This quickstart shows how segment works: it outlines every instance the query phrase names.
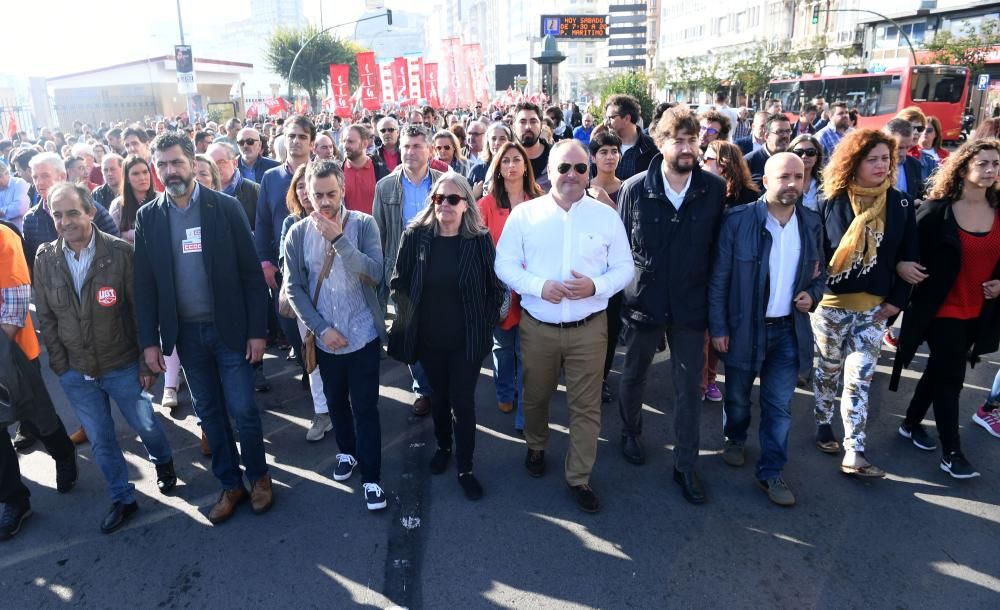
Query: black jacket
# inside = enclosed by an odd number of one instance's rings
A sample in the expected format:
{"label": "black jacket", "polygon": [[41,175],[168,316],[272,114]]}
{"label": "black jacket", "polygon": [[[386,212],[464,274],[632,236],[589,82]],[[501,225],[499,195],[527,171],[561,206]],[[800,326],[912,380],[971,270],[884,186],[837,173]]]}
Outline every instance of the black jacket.
{"label": "black jacket", "polygon": [[626,181],[620,190],[618,206],[631,246],[635,267],[633,280],[624,290],[622,316],[635,322],[647,324],[678,324],[704,330],[707,326],[708,311],[707,296],[710,267],[725,204],[725,182],[720,178],[695,166],[692,172],[691,183],[679,212],[665,195],[664,178],[661,170],[662,156],[658,155],[650,163],[649,170]]}
{"label": "black jacket", "polygon": [[[910,285],[898,277],[895,267],[901,261],[918,261],[919,252],[913,202],[894,188],[887,191],[886,218],[882,243],[878,246],[877,261],[873,268],[862,276],[857,269],[852,270],[848,276],[834,283],[828,282],[825,293],[844,294],[864,292],[883,297],[886,301],[902,310],[906,307],[910,292]],[[832,199],[820,200],[818,210],[824,221],[823,243],[828,265],[840,242],[855,216],[847,194],[843,193]]]}
{"label": "black jacket", "polygon": [[[212,290],[215,326],[223,343],[232,350],[244,353],[249,338],[266,338],[268,293],[246,215],[235,198],[206,188],[200,188],[201,229],[203,256]],[[135,226],[134,282],[140,348],[162,345],[165,355],[173,351],[179,329],[170,229],[165,195],[161,194],[138,210]]]}
{"label": "black jacket", "polygon": [[734,141],[734,144],[739,147],[744,156],[745,157],[752,153],[754,150],[753,146],[754,142],[752,135],[747,137],[740,138]]}
{"label": "black jacket", "polygon": [[626,180],[648,169],[659,153],[655,143],[650,136],[638,130],[638,139],[633,147],[623,153],[615,174],[621,180]]}
{"label": "black jacket", "polygon": [[905,194],[911,202],[916,200],[922,198],[924,190],[924,184],[920,162],[916,159],[907,155],[904,160],[899,166],[898,171],[905,172],[907,187]]}
{"label": "black jacket", "polygon": [[256,209],[260,188],[258,183],[244,177],[236,188],[232,196],[238,200],[246,214],[251,229],[255,227]]}
{"label": "black jacket", "polygon": [[[377,148],[374,154],[368,155],[372,159],[374,167],[376,183],[390,173],[387,167],[384,156],[384,145]],[[400,159],[399,163],[402,164],[402,155],[400,151]]]}
{"label": "black jacket", "polygon": [[[914,288],[904,317],[889,388],[893,391],[897,389],[902,369],[910,364],[920,344],[925,341],[927,330],[950,291],[960,271],[962,254],[958,226],[953,213],[950,201],[935,200],[924,202],[917,211],[916,220],[921,264],[927,268],[928,277]],[[967,356],[973,365],[978,361],[980,355],[995,352],[1000,344],[1000,315],[996,300],[985,300],[980,316],[976,339]],[[993,279],[1000,279],[1000,264],[993,272]]]}
{"label": "black jacket", "polygon": [[763,179],[765,167],[767,161],[771,155],[765,146],[764,146],[746,155],[745,159],[748,165],[753,180],[760,191],[764,192],[763,183]]}
{"label": "black jacket", "polygon": [[[480,362],[493,346],[493,330],[499,320],[499,311],[504,295],[504,287],[494,273],[495,251],[489,232],[471,238],[462,239],[459,248],[459,290],[465,317],[465,347],[467,360]],[[414,363],[419,357],[418,322],[424,277],[434,236],[428,227],[408,228],[402,235],[394,272],[389,284],[391,297],[396,306],[396,315],[389,337],[389,350],[391,355],[403,362]]]}

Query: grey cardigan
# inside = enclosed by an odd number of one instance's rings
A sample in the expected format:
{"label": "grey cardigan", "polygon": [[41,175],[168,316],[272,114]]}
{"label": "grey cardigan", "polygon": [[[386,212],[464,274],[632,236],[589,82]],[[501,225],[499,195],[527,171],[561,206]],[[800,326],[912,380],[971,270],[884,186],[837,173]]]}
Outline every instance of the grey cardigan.
{"label": "grey cardigan", "polygon": [[[381,238],[381,244],[384,257],[384,264],[381,278],[376,278],[382,286],[383,292],[393,274],[402,234],[404,230],[402,215],[403,192],[402,183],[403,170],[401,164],[395,171],[378,181],[376,185],[372,214],[378,227]],[[429,170],[432,186],[443,173],[432,169]]]}
{"label": "grey cardigan", "polygon": [[[357,211],[347,210],[348,222],[358,223],[358,247],[345,237],[338,239],[334,244],[335,255],[340,257],[348,272],[356,273],[361,277],[365,301],[372,315],[378,335],[384,347],[388,342],[383,313],[375,291],[383,272],[383,259],[378,229],[372,216]],[[303,251],[304,235],[311,222],[307,217],[295,223],[288,231],[284,244],[284,272],[288,287],[288,295],[291,306],[304,325],[318,338],[331,326],[314,307],[309,275]]]}

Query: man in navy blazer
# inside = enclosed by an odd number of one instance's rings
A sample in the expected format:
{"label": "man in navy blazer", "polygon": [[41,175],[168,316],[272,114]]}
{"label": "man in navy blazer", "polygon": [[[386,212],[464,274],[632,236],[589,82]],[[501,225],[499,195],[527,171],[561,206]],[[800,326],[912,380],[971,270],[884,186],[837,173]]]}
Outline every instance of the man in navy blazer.
{"label": "man in navy blazer", "polygon": [[[146,362],[155,373],[164,370],[163,355],[177,349],[185,370],[194,405],[212,452],[212,470],[225,489],[207,517],[213,523],[220,523],[231,517],[237,505],[249,497],[255,513],[267,511],[273,500],[265,456],[260,415],[254,400],[254,378],[251,364],[262,360],[266,340],[267,292],[246,215],[236,198],[202,187],[194,181],[194,147],[190,139],[167,131],[156,138],[152,145],[154,166],[166,191],[139,211],[136,218],[134,269],[138,331]],[[229,417],[237,423],[241,450],[238,454]],[[252,491],[246,491],[238,458],[242,459]]]}

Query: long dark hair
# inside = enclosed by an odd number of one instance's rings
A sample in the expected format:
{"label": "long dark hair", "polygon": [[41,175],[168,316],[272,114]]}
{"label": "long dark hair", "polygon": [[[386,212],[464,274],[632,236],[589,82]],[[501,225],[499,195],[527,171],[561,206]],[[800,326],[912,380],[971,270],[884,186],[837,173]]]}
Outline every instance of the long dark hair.
{"label": "long dark hair", "polygon": [[812,145],[816,151],[816,161],[811,171],[811,178],[817,180],[817,184],[822,184],[822,173],[824,158],[824,150],[819,140],[812,135],[808,134],[802,134],[793,139],[791,143],[787,146],[787,151],[793,151],[794,147],[801,142],[805,142]]}
{"label": "long dark hair", "polygon": [[513,148],[522,156],[526,169],[522,181],[524,190],[529,199],[538,197],[544,194],[540,187],[536,184],[533,169],[526,151],[522,145],[514,139],[501,145],[494,156],[487,173],[491,178],[491,191],[497,203],[498,208],[505,209],[511,209],[511,203],[505,188],[504,179],[501,173],[501,161],[504,155]]}
{"label": "long dark hair", "polygon": [[[156,197],[155,180],[150,163],[140,156],[132,154],[126,157],[123,164],[123,174],[121,190],[122,208],[120,225],[119,230],[126,231],[133,228],[138,209],[144,204]],[[129,182],[129,172],[131,168],[140,164],[145,166],[150,175],[149,182],[149,189],[147,193],[139,194],[134,193]]]}

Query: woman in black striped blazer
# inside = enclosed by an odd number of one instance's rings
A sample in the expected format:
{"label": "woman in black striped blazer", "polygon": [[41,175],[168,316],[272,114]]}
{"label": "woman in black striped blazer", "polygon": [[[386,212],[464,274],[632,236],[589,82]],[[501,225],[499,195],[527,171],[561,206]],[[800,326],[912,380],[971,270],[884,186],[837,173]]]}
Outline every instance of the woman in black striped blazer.
{"label": "woman in black striped blazer", "polygon": [[440,177],[432,187],[427,207],[413,221],[403,234],[390,289],[397,310],[390,338],[392,355],[407,363],[420,361],[434,390],[430,401],[438,446],[430,465],[432,473],[441,474],[446,470],[452,454],[452,438],[454,434],[459,483],[469,500],[481,499],[484,490],[471,472],[476,428],[474,401],[475,386],[483,360],[492,347],[492,332],[498,320],[505,289],[494,273],[495,250],[490,235],[482,225],[471,187],[465,178],[452,171]]}

